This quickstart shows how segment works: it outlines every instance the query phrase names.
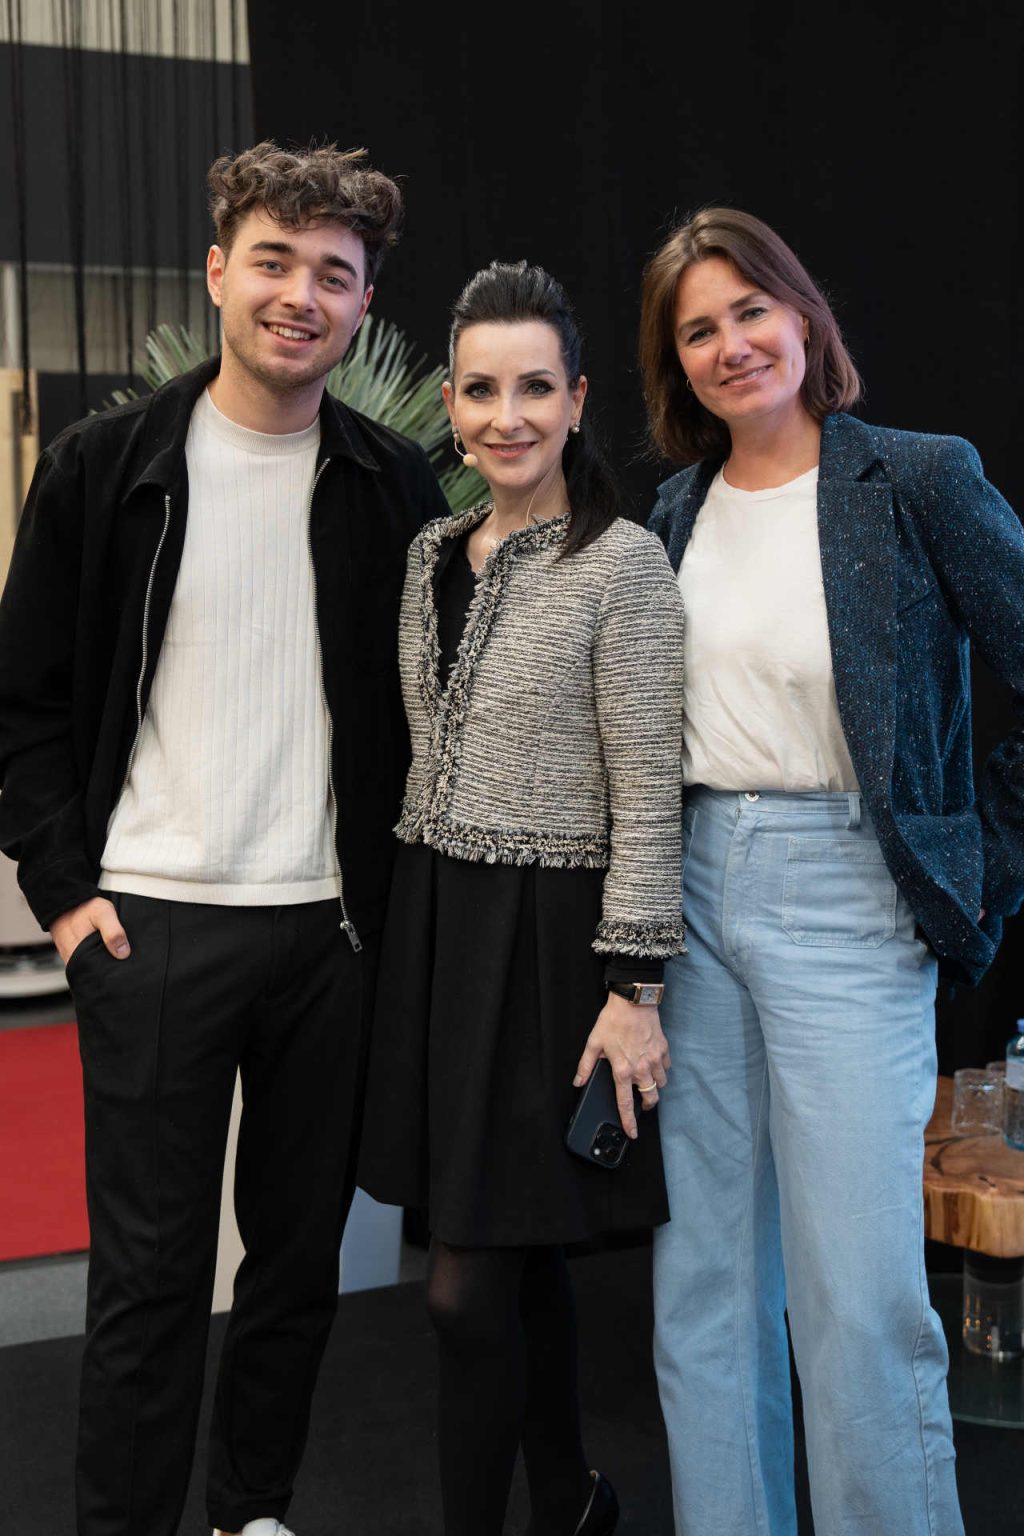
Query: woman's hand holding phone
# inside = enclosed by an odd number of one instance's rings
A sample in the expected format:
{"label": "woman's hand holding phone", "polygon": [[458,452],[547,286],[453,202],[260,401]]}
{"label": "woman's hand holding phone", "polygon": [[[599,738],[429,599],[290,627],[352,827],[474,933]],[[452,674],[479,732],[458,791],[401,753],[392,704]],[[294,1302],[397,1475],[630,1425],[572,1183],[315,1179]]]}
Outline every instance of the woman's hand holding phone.
{"label": "woman's hand holding phone", "polygon": [[580,1087],[586,1083],[598,1059],[605,1057],[610,1063],[615,1083],[617,1106],[622,1127],[632,1140],[638,1135],[633,1095],[634,1087],[641,1091],[641,1103],[644,1110],[652,1109],[658,1102],[658,1089],[665,1086],[668,1070],[671,1064],[668,1043],[661,1029],[658,1007],[651,1005],[637,1005],[611,992],[589,1036],[578,1066],[573,1086]]}

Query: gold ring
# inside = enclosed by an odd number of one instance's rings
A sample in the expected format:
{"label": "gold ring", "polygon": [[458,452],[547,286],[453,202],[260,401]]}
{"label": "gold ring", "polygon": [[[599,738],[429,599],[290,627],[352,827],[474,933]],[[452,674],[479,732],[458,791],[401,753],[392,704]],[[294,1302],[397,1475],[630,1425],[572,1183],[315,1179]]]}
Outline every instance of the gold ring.
{"label": "gold ring", "polygon": [[653,1080],[647,1085],[637,1085],[637,1091],[641,1094],[645,1094],[657,1090],[657,1083]]}

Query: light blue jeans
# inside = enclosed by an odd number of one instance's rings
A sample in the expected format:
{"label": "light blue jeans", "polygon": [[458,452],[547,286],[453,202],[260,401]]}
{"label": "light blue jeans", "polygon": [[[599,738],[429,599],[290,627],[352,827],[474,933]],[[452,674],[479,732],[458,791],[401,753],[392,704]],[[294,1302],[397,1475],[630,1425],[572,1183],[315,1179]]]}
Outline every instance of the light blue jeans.
{"label": "light blue jeans", "polygon": [[689,953],[668,963],[662,1019],[673,1061],[659,1113],[672,1217],[655,1237],[656,1366],[671,1458],[676,1531],[684,1536],[795,1536],[792,1412],[784,1309],[787,1313],[800,1382],[816,1536],[962,1536],[945,1380],[948,1358],[940,1322],[929,1304],[923,1256],[923,1135],[935,1094],[934,1000],[937,969],[885,865],[859,794],[737,793],[697,789],[684,811],[684,905]]}

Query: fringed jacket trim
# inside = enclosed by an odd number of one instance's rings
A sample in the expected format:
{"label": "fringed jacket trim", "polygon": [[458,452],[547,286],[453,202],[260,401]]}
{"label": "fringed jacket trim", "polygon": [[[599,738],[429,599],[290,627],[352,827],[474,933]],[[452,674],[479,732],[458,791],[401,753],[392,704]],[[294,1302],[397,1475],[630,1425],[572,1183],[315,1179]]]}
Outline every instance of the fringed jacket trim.
{"label": "fringed jacket trim", "polygon": [[398,836],[406,842],[423,842],[452,857],[496,863],[605,868],[603,915],[593,946],[600,952],[666,957],[684,949],[679,887],[683,612],[678,588],[659,542],[635,524],[620,519],[589,547],[559,562],[568,520],[559,518],[515,532],[494,549],[481,570],[446,688],[441,690],[435,579],[442,546],[468,533],[489,512],[489,503],[428,524],[411,545],[400,627],[400,660],[413,755]]}

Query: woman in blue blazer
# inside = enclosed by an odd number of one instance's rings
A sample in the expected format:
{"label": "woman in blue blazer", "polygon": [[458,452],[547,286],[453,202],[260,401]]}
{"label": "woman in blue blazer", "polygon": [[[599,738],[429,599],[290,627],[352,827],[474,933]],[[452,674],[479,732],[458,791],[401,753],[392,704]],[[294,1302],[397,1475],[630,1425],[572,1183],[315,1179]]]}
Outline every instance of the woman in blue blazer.
{"label": "woman in blue blazer", "polygon": [[733,209],[707,209],[669,236],[644,273],[640,352],[653,443],[683,469],[662,485],[650,525],[664,540],[686,603],[684,906],[689,954],[668,962],[662,1018],[674,1062],[659,1113],[673,1220],[656,1234],[656,1360],[670,1446],[677,1529],[689,1536],[795,1536],[786,1310],[800,1379],[815,1526],[821,1536],[961,1536],[941,1325],[929,1304],[923,1257],[922,1139],[935,1094],[934,1000],[937,974],[977,981],[1024,894],[1024,732],[1018,727],[988,758],[976,795],[971,765],[969,642],[1024,702],[1024,532],[965,441],[867,426],[846,413],[861,385],[826,300],[792,251],[761,221]]}

